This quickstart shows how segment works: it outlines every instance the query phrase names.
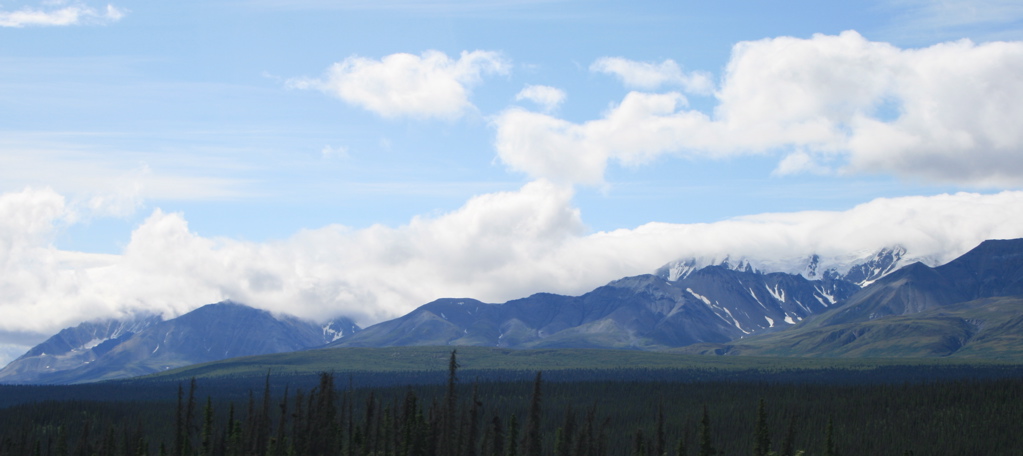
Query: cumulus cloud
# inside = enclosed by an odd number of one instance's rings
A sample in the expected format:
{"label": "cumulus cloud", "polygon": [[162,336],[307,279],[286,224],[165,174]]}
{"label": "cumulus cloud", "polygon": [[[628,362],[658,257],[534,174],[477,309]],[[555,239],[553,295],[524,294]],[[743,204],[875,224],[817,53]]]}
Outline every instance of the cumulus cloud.
{"label": "cumulus cloud", "polygon": [[74,223],[73,211],[61,195],[49,190],[30,190],[0,195],[0,304],[0,343],[13,344],[11,334],[35,334],[37,342],[63,328],[88,319],[155,311],[171,317],[211,302],[230,299],[277,312],[313,319],[350,315],[365,325],[400,315],[439,297],[471,297],[491,302],[501,302],[542,291],[577,295],[623,276],[649,273],[665,263],[681,258],[739,256],[772,260],[806,259],[812,252],[831,259],[865,258],[881,247],[902,244],[915,256],[937,264],[958,256],[985,239],[1023,237],[1023,192],[975,193],[880,199],[846,210],[761,214],[704,224],[652,223],[629,229],[587,234],[579,211],[571,204],[572,188],[545,181],[535,181],[517,190],[477,196],[455,211],[435,216],[416,217],[401,227],[376,226],[357,230],[338,225],[302,231],[285,240],[261,243],[203,237],[190,230],[184,215],[156,210],[134,231],[124,251],[118,255],[96,255],[56,250],[49,241],[62,224]]}
{"label": "cumulus cloud", "polygon": [[544,112],[550,112],[554,110],[562,104],[566,98],[566,94],[563,90],[553,87],[542,85],[528,85],[515,96],[516,101],[528,100],[540,106]]}
{"label": "cumulus cloud", "polygon": [[714,87],[712,78],[709,73],[699,71],[688,73],[683,72],[681,66],[671,59],[667,59],[660,63],[634,61],[619,57],[602,57],[589,66],[591,71],[612,74],[622,81],[626,87],[645,90],[655,90],[665,85],[680,86],[688,93],[701,94],[710,94]]}
{"label": "cumulus cloud", "polygon": [[820,163],[813,157],[804,151],[796,151],[783,158],[779,163],[771,175],[782,176],[806,173],[811,174],[826,175],[831,173],[830,168]]}
{"label": "cumulus cloud", "polygon": [[785,37],[736,44],[716,96],[718,103],[711,116],[690,108],[684,95],[673,92],[657,94],[632,92],[598,119],[574,123],[513,107],[495,117],[496,147],[500,159],[510,167],[536,177],[590,184],[600,183],[609,160],[633,165],[667,153],[706,157],[799,152],[778,166],[781,172],[795,171],[799,163],[812,172],[884,173],[939,182],[994,188],[1023,186],[1023,131],[1016,120],[1023,117],[1023,82],[1023,42],[999,42],[976,44],[968,40],[943,43],[920,49],[901,49],[886,43],[872,42],[851,30],[836,36],[816,35],[809,39]]}
{"label": "cumulus cloud", "polygon": [[126,11],[108,4],[105,8],[98,10],[92,7],[78,3],[67,5],[62,2],[48,2],[47,7],[39,8],[25,7],[15,11],[0,11],[0,27],[9,27],[18,28],[30,26],[63,26],[87,24],[92,25],[102,25],[118,21],[124,17]]}
{"label": "cumulus cloud", "polygon": [[474,109],[469,99],[471,87],[479,83],[485,74],[507,74],[510,69],[510,62],[497,52],[483,51],[463,51],[456,61],[442,52],[430,50],[418,55],[399,53],[386,56],[379,60],[353,56],[331,66],[322,78],[299,78],[288,80],[287,85],[292,88],[319,90],[387,118],[404,117],[455,119]]}
{"label": "cumulus cloud", "polygon": [[709,125],[709,120],[705,115],[696,111],[678,111],[679,107],[687,106],[687,99],[679,93],[657,94],[633,92],[627,95],[620,104],[609,110],[602,119],[577,124],[548,115],[517,108],[508,109],[496,116],[493,121],[497,129],[495,147],[501,161],[514,170],[521,171],[533,176],[566,183],[601,184],[609,160],[614,159],[626,164],[635,165],[641,164],[667,152],[682,150],[686,147],[713,147],[716,138],[700,131],[699,127]]}

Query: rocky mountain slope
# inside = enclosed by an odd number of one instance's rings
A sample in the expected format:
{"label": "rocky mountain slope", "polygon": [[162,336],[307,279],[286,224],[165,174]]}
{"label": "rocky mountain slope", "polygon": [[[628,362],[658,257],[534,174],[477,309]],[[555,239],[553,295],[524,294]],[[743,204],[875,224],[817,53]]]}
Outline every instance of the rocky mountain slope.
{"label": "rocky mountain slope", "polygon": [[671,280],[677,280],[708,266],[720,266],[728,269],[747,272],[782,272],[795,275],[800,275],[811,280],[827,278],[844,280],[863,287],[893,272],[906,265],[918,262],[931,263],[930,259],[913,256],[905,247],[897,245],[882,248],[869,255],[834,258],[824,258],[814,253],[808,257],[790,258],[755,258],[739,255],[726,255],[720,258],[693,257],[672,262],[660,268],[656,274]]}
{"label": "rocky mountain slope", "polygon": [[276,317],[268,312],[230,302],[223,302],[204,306],[174,319],[163,321],[156,317],[128,322],[85,323],[74,328],[64,330],[0,370],[0,383],[76,383],[142,375],[187,365],[242,356],[286,352],[321,346],[338,338],[340,334],[349,334],[360,329],[348,319],[339,319],[322,326],[290,317]]}
{"label": "rocky mountain slope", "polygon": [[415,345],[472,345],[523,348],[621,348],[650,349],[682,346],[702,342],[724,342],[767,330],[791,325],[836,304],[859,289],[853,284],[837,279],[810,280],[798,275],[735,270],[720,266],[709,266],[674,280],[657,275],[645,275],[621,279],[577,297],[548,294],[539,294],[501,304],[489,304],[470,299],[442,299],[425,305],[402,317],[373,326],[329,345],[336,347],[369,347]]}
{"label": "rocky mountain slope", "polygon": [[815,255],[798,263],[787,262],[790,272],[765,272],[764,265],[745,258],[717,260],[693,259],[672,263],[651,274],[622,278],[578,297],[541,293],[497,305],[472,299],[441,299],[424,305],[406,315],[362,330],[345,318],[321,326],[228,302],[210,305],[165,322],[156,317],[89,323],[65,330],[0,370],[0,383],[72,383],[140,375],[192,364],[241,356],[286,352],[318,347],[371,347],[460,345],[514,348],[620,348],[650,350],[673,349],[696,353],[807,356],[1023,356],[1023,240],[988,241],[950,263],[934,268],[918,262],[901,267],[910,257],[904,248],[890,247],[840,267]]}
{"label": "rocky mountain slope", "polygon": [[828,311],[811,320],[785,331],[726,344],[691,347],[687,352],[803,356],[1020,356],[1023,352],[1023,290],[1023,239],[986,241],[966,254],[944,265],[932,268],[920,263],[912,264],[878,280],[850,297],[843,306]]}

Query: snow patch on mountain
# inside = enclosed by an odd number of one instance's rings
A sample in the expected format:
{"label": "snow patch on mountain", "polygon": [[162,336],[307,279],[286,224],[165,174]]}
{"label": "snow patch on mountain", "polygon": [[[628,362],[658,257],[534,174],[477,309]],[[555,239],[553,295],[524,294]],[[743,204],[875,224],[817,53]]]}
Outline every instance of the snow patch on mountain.
{"label": "snow patch on mountain", "polygon": [[706,305],[711,306],[711,301],[706,297],[695,292],[690,288],[687,288],[686,291],[696,298],[699,299],[706,304]]}
{"label": "snow patch on mountain", "polygon": [[[815,289],[819,295],[819,296],[815,294],[815,296],[823,305],[827,306],[834,305],[837,301],[834,296],[830,294],[822,287],[815,287]],[[826,299],[829,303],[825,303],[822,298]],[[866,285],[860,285],[861,287]]]}
{"label": "snow patch on mountain", "polygon": [[351,335],[362,329],[348,318],[341,317],[327,322],[322,325],[323,339],[325,344],[341,339],[343,337]]}
{"label": "snow patch on mountain", "polygon": [[800,275],[810,280],[831,279],[840,279],[852,282],[863,287],[895,271],[904,266],[918,261],[930,266],[935,266],[939,263],[935,258],[916,256],[899,244],[872,251],[857,251],[828,256],[824,256],[815,253],[808,256],[794,256],[786,258],[757,258],[742,254],[733,253],[720,256],[689,257],[668,263],[657,270],[655,274],[669,281],[678,281],[689,277],[692,273],[709,266],[720,266],[731,270],[761,274],[773,273],[777,272]]}
{"label": "snow patch on mountain", "polygon": [[75,350],[82,350],[80,349],[88,350],[94,348],[104,342],[111,339],[109,338],[94,338]]}
{"label": "snow patch on mountain", "polygon": [[772,296],[775,300],[782,302],[786,302],[785,291],[783,288],[781,288],[776,284],[773,289],[767,286],[764,287]]}
{"label": "snow patch on mountain", "polygon": [[676,281],[687,278],[690,274],[694,272],[709,266],[720,266],[732,270],[747,272],[757,273],[761,272],[760,268],[755,265],[754,262],[747,258],[742,256],[733,257],[732,255],[726,255],[720,259],[716,257],[710,257],[690,258],[673,262],[666,265],[659,269],[655,274],[670,281]]}

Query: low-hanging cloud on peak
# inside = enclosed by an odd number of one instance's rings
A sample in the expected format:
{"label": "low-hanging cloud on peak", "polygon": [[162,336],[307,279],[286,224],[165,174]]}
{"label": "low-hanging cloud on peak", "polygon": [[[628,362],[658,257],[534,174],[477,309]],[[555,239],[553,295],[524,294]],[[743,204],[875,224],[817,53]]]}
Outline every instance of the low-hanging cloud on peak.
{"label": "low-hanging cloud on peak", "polygon": [[809,171],[817,173],[885,173],[907,178],[985,188],[1013,188],[1023,186],[1023,130],[1016,125],[1023,114],[1023,78],[1023,42],[997,42],[977,44],[965,39],[918,49],[901,49],[888,43],[872,42],[852,30],[838,35],[815,35],[810,38],[778,37],[736,44],[715,95],[717,103],[711,114],[692,109],[682,93],[630,93],[598,119],[577,123],[512,107],[493,118],[497,132],[495,145],[500,159],[512,169],[532,176],[573,183],[601,184],[609,162],[636,165],[665,154],[713,158],[752,154],[798,155],[781,160],[777,174]]}
{"label": "low-hanging cloud on peak", "polygon": [[517,190],[479,195],[447,214],[415,217],[398,228],[379,225],[359,230],[337,225],[301,231],[282,241],[255,242],[203,237],[190,229],[184,214],[156,210],[133,231],[122,254],[100,255],[58,250],[50,244],[53,234],[74,220],[63,197],[51,190],[28,190],[0,195],[0,290],[5,298],[0,304],[0,335],[36,334],[37,342],[61,329],[87,320],[148,312],[176,316],[205,304],[229,299],[272,311],[316,320],[347,314],[364,325],[399,316],[440,297],[470,297],[497,303],[539,292],[580,294],[617,278],[651,272],[664,264],[681,258],[738,256],[783,262],[815,254],[831,258],[868,256],[881,247],[902,244],[915,256],[938,263],[952,259],[986,239],[1023,237],[1023,212],[1006,209],[1023,206],[1023,191],[992,194],[966,193],[879,199],[846,210],[761,214],[702,224],[650,223],[629,229],[587,233],[581,212],[572,203],[572,187],[538,180]]}

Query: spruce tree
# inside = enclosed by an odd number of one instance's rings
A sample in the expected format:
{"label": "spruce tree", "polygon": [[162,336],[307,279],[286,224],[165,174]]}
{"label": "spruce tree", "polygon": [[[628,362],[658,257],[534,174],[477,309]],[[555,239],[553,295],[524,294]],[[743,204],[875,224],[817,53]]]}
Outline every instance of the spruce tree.
{"label": "spruce tree", "polygon": [[68,456],[69,447],[68,446],[68,440],[67,431],[65,427],[61,425],[57,429],[56,456]]}
{"label": "spruce tree", "polygon": [[184,441],[185,437],[184,430],[184,395],[183,386],[179,382],[177,393],[177,401],[175,419],[175,431],[173,452],[174,456],[182,456],[184,453]]}
{"label": "spruce tree", "polygon": [[441,429],[438,452],[439,456],[456,456],[456,429],[458,421],[456,417],[457,399],[457,370],[459,366],[457,362],[457,350],[452,350],[450,357],[448,369],[449,373],[445,398],[445,408],[440,420]]}
{"label": "spruce tree", "polygon": [[833,426],[833,417],[829,417],[829,419],[826,431],[825,456],[837,456],[837,454],[834,443],[833,438],[834,429]]}
{"label": "spruce tree", "polygon": [[518,448],[517,444],[518,438],[518,421],[516,415],[512,414],[509,420],[508,431],[508,437],[507,441],[508,443],[507,450],[505,454],[507,456],[518,456]]}
{"label": "spruce tree", "polygon": [[700,443],[699,456],[712,456],[717,453],[713,447],[710,432],[709,415],[707,406],[704,404],[702,418],[700,422]]}
{"label": "spruce tree", "polygon": [[468,418],[467,434],[465,446],[465,456],[477,456],[477,443],[479,431],[479,416],[481,403],[478,394],[478,380],[473,386],[472,402]]}
{"label": "spruce tree", "polygon": [[754,435],[754,443],[753,456],[767,456],[768,452],[770,452],[770,438],[766,421],[765,401],[761,398],[759,402],[757,413],[757,418]]}
{"label": "spruce tree", "polygon": [[212,440],[214,420],[213,411],[212,398],[207,395],[207,401],[204,410],[204,416],[202,433],[201,438],[201,451],[203,456],[212,456],[213,452]]}
{"label": "spruce tree", "polygon": [[184,434],[184,444],[182,456],[189,456],[193,454],[194,450],[193,440],[193,435],[197,429],[195,422],[196,406],[195,395],[197,384],[195,377],[191,377],[187,405],[185,413]]}
{"label": "spruce tree", "polygon": [[286,427],[288,407],[287,405],[289,393],[289,387],[286,385],[282,400],[281,400],[279,404],[280,413],[276,433],[275,444],[274,451],[271,452],[271,456],[285,456],[288,452],[288,443],[286,437]]}
{"label": "spruce tree", "polygon": [[265,378],[264,389],[260,411],[258,416],[255,421],[256,429],[254,433],[252,445],[250,449],[255,455],[263,455],[267,453],[267,449],[268,439],[271,433],[271,422],[270,413],[271,403],[270,380],[270,371],[268,370]]}
{"label": "spruce tree", "polygon": [[573,440],[576,432],[575,429],[575,414],[571,404],[568,404],[566,408],[564,421],[562,426],[559,430],[561,431],[561,437],[556,440],[560,443],[555,448],[555,456],[570,456],[573,448]]}
{"label": "spruce tree", "polygon": [[594,403],[587,412],[585,422],[578,436],[575,440],[575,447],[574,456],[592,456],[596,447],[595,442],[596,438],[595,434],[596,404]]}
{"label": "spruce tree", "polygon": [[644,437],[642,429],[637,429],[634,436],[633,449],[632,456],[646,456],[646,452],[644,446]]}
{"label": "spruce tree", "polygon": [[492,446],[493,450],[492,453],[485,456],[502,456],[504,453],[504,444],[505,446],[504,431],[502,422],[499,416],[495,415],[492,421]]}
{"label": "spruce tree", "polygon": [[541,431],[542,410],[541,412],[542,396],[541,386],[542,378],[542,373],[538,372],[535,379],[532,398],[526,427],[523,440],[523,456],[542,456]]}
{"label": "spruce tree", "polygon": [[663,405],[658,404],[658,414],[656,432],[656,438],[654,450],[654,456],[667,456],[666,447],[664,425],[664,420]]}
{"label": "spruce tree", "polygon": [[676,456],[687,456],[688,452],[686,445],[686,441],[684,437],[680,437],[677,442],[676,447]]}
{"label": "spruce tree", "polygon": [[795,456],[794,450],[795,428],[795,424],[796,418],[794,414],[790,419],[788,430],[782,444],[781,456]]}

